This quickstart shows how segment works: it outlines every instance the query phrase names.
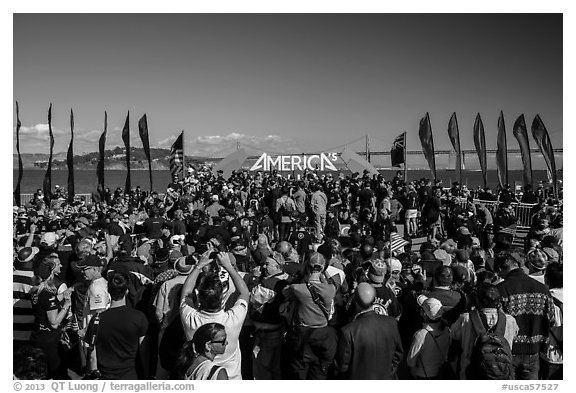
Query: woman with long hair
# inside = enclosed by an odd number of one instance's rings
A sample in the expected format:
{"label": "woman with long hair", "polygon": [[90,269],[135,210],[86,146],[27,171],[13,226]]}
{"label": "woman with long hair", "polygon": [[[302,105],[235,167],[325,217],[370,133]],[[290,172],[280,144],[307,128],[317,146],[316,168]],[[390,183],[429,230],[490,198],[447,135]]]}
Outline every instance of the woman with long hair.
{"label": "woman with long hair", "polygon": [[62,329],[65,324],[71,305],[71,298],[72,288],[68,289],[57,277],[60,272],[61,266],[60,260],[56,254],[50,254],[39,263],[34,270],[38,284],[32,289],[31,294],[32,307],[35,318],[34,330],[31,336],[31,344],[36,347],[42,349],[46,355],[48,367],[48,378],[55,379],[68,379],[66,368],[62,361],[62,352],[61,341]]}
{"label": "woman with long hair", "polygon": [[217,365],[213,361],[216,355],[224,354],[227,343],[227,335],[224,326],[218,323],[208,323],[198,328],[194,334],[192,340],[186,342],[183,348],[177,365],[179,376],[184,379],[191,380],[228,380],[228,375],[225,368]]}

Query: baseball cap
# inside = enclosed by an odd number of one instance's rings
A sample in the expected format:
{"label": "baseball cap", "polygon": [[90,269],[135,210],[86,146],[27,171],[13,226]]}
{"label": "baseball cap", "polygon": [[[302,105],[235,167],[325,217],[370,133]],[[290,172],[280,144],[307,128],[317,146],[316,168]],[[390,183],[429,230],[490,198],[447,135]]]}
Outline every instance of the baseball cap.
{"label": "baseball cap", "polygon": [[317,252],[313,252],[309,257],[307,263],[311,270],[319,272],[323,270],[325,265],[325,259],[323,255]]}
{"label": "baseball cap", "polygon": [[81,269],[83,270],[92,267],[103,267],[104,265],[104,260],[97,256],[98,255],[91,254],[84,258],[83,260],[79,261],[77,266]]}
{"label": "baseball cap", "polygon": [[178,244],[180,240],[184,240],[185,239],[185,235],[172,235],[170,239],[170,243],[174,245]]}
{"label": "baseball cap", "polygon": [[387,266],[390,272],[396,271],[400,272],[402,269],[402,264],[398,259],[394,258],[388,258],[386,261]]}
{"label": "baseball cap", "polygon": [[56,233],[52,232],[47,232],[43,234],[41,238],[40,243],[49,247],[54,246],[57,240],[57,237]]}
{"label": "baseball cap", "polygon": [[452,239],[449,239],[442,243],[440,247],[441,248],[445,250],[446,250],[449,248],[455,248],[457,247],[457,243]]}
{"label": "baseball cap", "polygon": [[435,298],[424,296],[426,295],[421,295],[417,297],[417,301],[420,306],[424,311],[427,317],[433,320],[439,319],[442,315],[444,311],[441,301]]}
{"label": "baseball cap", "polygon": [[90,225],[88,219],[85,217],[81,216],[76,219],[76,222],[79,222],[85,225],[85,226],[89,226]]}
{"label": "baseball cap", "polygon": [[387,272],[387,267],[383,260],[377,259],[371,262],[368,273],[368,277],[370,281],[378,284],[382,283],[384,281],[386,272]]}
{"label": "baseball cap", "polygon": [[161,248],[156,251],[156,262],[159,263],[168,261],[170,252],[169,251],[167,248]]}
{"label": "baseball cap", "polygon": [[452,260],[451,256],[443,249],[438,249],[433,252],[434,257],[439,261],[441,261],[444,266],[448,266],[451,264]]}
{"label": "baseball cap", "polygon": [[481,245],[480,246],[480,241],[478,237],[473,236],[472,239],[472,247],[480,247]]}
{"label": "baseball cap", "polygon": [[471,234],[468,228],[464,226],[462,226],[458,228],[458,232],[463,235],[466,236],[472,235]]}
{"label": "baseball cap", "polygon": [[526,259],[527,263],[537,270],[545,270],[548,263],[548,259],[547,254],[543,251],[537,249],[532,251],[531,251],[526,255]]}
{"label": "baseball cap", "polygon": [[558,262],[559,260],[559,253],[555,250],[553,248],[547,247],[545,247],[541,250],[547,255],[549,263],[550,262]]}

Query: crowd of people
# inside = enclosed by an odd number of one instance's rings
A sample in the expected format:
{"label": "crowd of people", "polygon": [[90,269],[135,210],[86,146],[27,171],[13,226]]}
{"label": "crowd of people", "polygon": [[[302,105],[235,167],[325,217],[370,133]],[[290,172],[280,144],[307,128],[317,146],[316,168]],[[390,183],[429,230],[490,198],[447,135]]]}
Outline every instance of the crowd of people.
{"label": "crowd of people", "polygon": [[[174,177],[164,194],[134,189],[126,193],[120,189],[68,204],[61,188],[48,198],[39,190],[27,206],[14,206],[13,249],[13,306],[14,377],[20,379],[326,379],[562,379],[563,249],[562,193],[555,195],[543,185],[525,187],[521,196],[507,186],[493,193],[489,188],[470,190],[457,182],[445,188],[441,182],[428,180],[405,182],[400,172],[390,181],[379,175],[306,172],[296,178],[271,172],[234,171],[229,178],[205,168],[187,170],[183,178]],[[513,202],[531,203],[529,229],[520,246],[514,237],[517,222]]]}

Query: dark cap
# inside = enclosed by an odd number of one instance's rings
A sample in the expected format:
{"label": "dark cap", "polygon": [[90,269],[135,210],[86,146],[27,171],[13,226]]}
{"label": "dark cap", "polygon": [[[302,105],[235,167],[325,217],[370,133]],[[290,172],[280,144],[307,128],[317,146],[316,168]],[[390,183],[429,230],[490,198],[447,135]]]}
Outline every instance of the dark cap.
{"label": "dark cap", "polygon": [[169,258],[170,252],[170,250],[166,248],[161,248],[156,251],[156,262],[158,263],[167,262]]}
{"label": "dark cap", "polygon": [[91,254],[82,260],[78,262],[78,267],[83,270],[92,267],[103,267],[104,265],[104,260],[99,257],[96,255]]}

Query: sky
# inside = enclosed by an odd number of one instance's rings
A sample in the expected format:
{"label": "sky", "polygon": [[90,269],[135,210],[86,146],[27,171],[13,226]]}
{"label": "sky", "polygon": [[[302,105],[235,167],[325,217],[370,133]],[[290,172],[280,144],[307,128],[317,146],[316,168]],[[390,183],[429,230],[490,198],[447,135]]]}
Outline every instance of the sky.
{"label": "sky", "polygon": [[[104,121],[104,110],[108,113],[107,149],[122,144],[120,134],[129,110],[132,146],[141,146],[136,122],[146,112],[152,147],[169,147],[177,134],[184,129],[186,154],[221,157],[236,149],[236,144],[269,152],[299,153],[337,150],[349,143],[357,150],[363,150],[365,135],[369,135],[371,150],[389,150],[395,137],[406,130],[408,150],[421,150],[418,134],[419,119],[429,112],[437,150],[451,148],[446,126],[453,111],[457,113],[462,149],[474,149],[472,129],[477,112],[484,122],[488,149],[496,147],[497,119],[502,109],[506,123],[509,148],[519,148],[512,134],[513,122],[523,113],[529,129],[535,115],[539,113],[549,132],[553,147],[563,148],[563,14],[13,14],[13,96],[21,111],[21,152],[48,153],[47,111],[51,102],[56,153],[66,151],[69,141],[71,107],[75,118],[75,153],[95,151]],[[13,143],[15,147],[16,110],[14,102]]]}

